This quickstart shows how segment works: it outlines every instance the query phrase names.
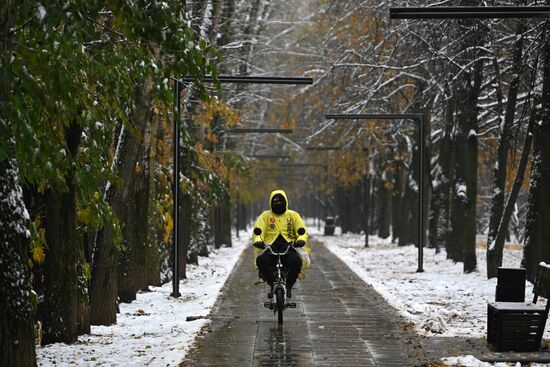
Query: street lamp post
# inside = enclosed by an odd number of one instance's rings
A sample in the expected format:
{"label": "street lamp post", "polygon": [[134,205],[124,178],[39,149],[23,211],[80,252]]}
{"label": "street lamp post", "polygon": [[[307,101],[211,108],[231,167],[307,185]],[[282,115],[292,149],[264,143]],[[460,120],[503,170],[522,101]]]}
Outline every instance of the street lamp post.
{"label": "street lamp post", "polygon": [[174,155],[173,174],[174,178],[173,185],[173,199],[174,197],[173,212],[174,221],[173,230],[173,247],[172,251],[173,263],[172,269],[173,275],[172,281],[173,285],[172,296],[176,298],[180,296],[179,287],[178,247],[179,241],[179,223],[178,219],[179,211],[179,145],[180,141],[179,124],[179,118],[181,111],[180,93],[183,88],[185,83],[202,82],[213,82],[217,81],[223,84],[262,84],[293,85],[310,85],[314,82],[312,78],[296,77],[270,77],[248,76],[219,76],[215,78],[211,76],[207,76],[202,78],[186,77],[179,79],[173,78],[174,82],[174,103],[178,118],[174,117],[174,138],[173,142],[174,146]]}
{"label": "street lamp post", "polygon": [[419,212],[418,227],[419,231],[418,238],[418,267],[417,272],[423,272],[423,257],[424,235],[425,228],[424,223],[424,169],[424,157],[425,141],[424,130],[425,118],[424,114],[414,113],[408,114],[328,114],[324,117],[327,119],[344,120],[400,120],[407,119],[415,121],[419,124],[419,162],[420,166],[419,175],[419,201],[418,208]]}

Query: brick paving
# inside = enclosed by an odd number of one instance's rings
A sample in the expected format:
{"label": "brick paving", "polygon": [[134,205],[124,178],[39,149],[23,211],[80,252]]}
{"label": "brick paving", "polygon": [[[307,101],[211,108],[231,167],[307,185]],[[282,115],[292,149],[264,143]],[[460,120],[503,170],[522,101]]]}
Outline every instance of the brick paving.
{"label": "brick paving", "polygon": [[312,267],[306,272],[306,279],[299,281],[293,290],[293,301],[297,303],[297,308],[285,310],[284,325],[278,326],[274,313],[263,307],[268,289],[265,283],[258,282],[257,272],[253,271],[252,250],[246,250],[231,274],[210,316],[211,323],[203,329],[183,365],[190,366],[416,366],[425,364],[417,338],[407,327],[406,323],[386,301],[321,244],[313,242]]}
{"label": "brick paving", "polygon": [[489,348],[484,338],[430,337],[416,335],[409,324],[377,293],[320,243],[312,241],[312,267],[307,271],[305,280],[298,282],[293,291],[293,298],[298,308],[286,310],[284,325],[279,328],[275,314],[263,307],[268,289],[266,284],[258,281],[257,272],[253,271],[251,249],[246,250],[231,274],[209,318],[212,322],[201,331],[183,366],[427,366],[442,366],[437,361],[444,357],[470,354],[481,360],[492,362],[506,361],[537,362],[550,362],[550,349],[529,353],[497,352]]}

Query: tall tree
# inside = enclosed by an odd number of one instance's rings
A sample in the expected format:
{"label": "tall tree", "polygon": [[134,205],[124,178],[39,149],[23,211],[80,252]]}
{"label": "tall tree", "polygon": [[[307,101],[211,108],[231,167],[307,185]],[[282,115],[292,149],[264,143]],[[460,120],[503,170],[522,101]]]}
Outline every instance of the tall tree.
{"label": "tall tree", "polygon": [[[76,190],[74,179],[74,172],[69,171],[66,176],[65,181],[67,187],[63,191],[53,187],[46,192],[46,216],[45,221],[47,249],[44,267],[44,335],[43,340],[44,344],[59,342],[70,343],[76,341],[78,334],[79,296],[79,277],[77,264],[82,253],[82,242],[77,232]],[[71,157],[76,158],[83,128],[75,121],[71,121],[65,130],[65,146]]]}
{"label": "tall tree", "polygon": [[525,26],[520,22],[518,22],[516,34],[516,40],[513,51],[512,58],[513,76],[509,86],[505,113],[502,106],[504,104],[502,96],[499,65],[495,54],[494,63],[496,71],[496,76],[499,81],[497,88],[498,103],[500,116],[504,114],[504,121],[501,121],[502,117],[498,119],[500,127],[499,143],[497,153],[497,161],[495,165],[494,174],[493,193],[491,205],[489,226],[487,242],[487,274],[488,278],[496,277],[498,268],[502,263],[502,257],[494,258],[495,253],[490,250],[497,235],[498,228],[502,218],[504,209],[504,200],[506,177],[510,147],[511,131],[514,120],[522,68],[523,50],[523,45],[524,41],[523,34]]}
{"label": "tall tree", "polygon": [[14,158],[4,157],[0,162],[0,356],[5,364],[9,366],[36,366],[36,360],[34,334],[34,314],[31,304],[31,291],[30,272],[27,266],[29,233],[28,228],[29,217],[22,198],[22,190],[18,180],[17,164]]}
{"label": "tall tree", "polygon": [[[542,58],[543,87],[540,99],[541,109],[540,119],[533,127],[533,151],[531,167],[531,181],[529,190],[528,209],[526,227],[524,253],[522,264],[527,270],[527,278],[534,282],[537,266],[540,261],[550,262],[550,251],[548,245],[550,233],[550,191],[546,188],[550,187],[550,146],[548,142],[550,138],[550,43],[548,39],[549,33],[547,29],[543,45]],[[548,28],[548,20],[544,26]]]}

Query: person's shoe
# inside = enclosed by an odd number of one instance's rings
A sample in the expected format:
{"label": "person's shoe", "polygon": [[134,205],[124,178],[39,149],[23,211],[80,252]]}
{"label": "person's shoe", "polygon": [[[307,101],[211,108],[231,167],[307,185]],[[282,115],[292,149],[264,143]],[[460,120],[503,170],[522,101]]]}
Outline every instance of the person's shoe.
{"label": "person's shoe", "polygon": [[286,292],[287,294],[286,293],[287,298],[292,298],[292,293],[290,288],[286,290],[288,291]]}
{"label": "person's shoe", "polygon": [[273,286],[271,286],[271,290],[269,291],[267,295],[269,299],[272,299],[273,297]]}

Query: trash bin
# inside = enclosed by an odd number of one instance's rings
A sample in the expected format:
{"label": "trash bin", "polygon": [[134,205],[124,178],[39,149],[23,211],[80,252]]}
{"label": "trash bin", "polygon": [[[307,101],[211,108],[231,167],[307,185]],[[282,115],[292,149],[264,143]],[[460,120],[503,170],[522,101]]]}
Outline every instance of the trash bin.
{"label": "trash bin", "polygon": [[327,235],[334,235],[335,228],[335,224],[334,217],[328,216],[325,221],[324,234]]}
{"label": "trash bin", "polygon": [[509,268],[499,267],[497,274],[497,281],[495,301],[498,302],[525,302],[525,292],[526,270],[522,268]]}

